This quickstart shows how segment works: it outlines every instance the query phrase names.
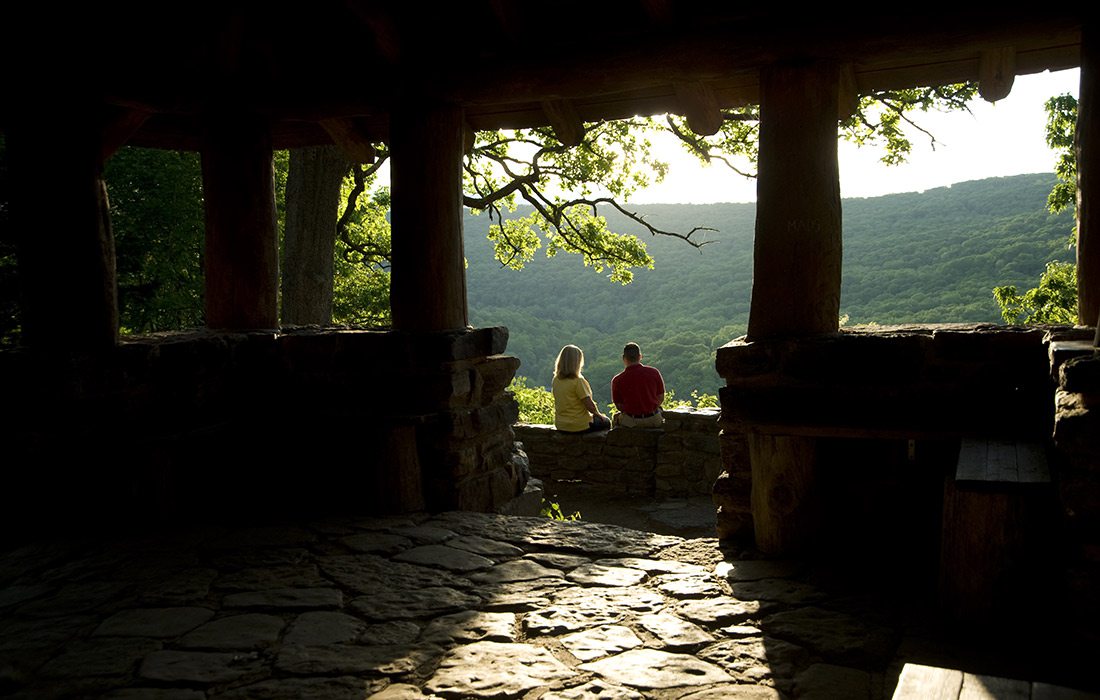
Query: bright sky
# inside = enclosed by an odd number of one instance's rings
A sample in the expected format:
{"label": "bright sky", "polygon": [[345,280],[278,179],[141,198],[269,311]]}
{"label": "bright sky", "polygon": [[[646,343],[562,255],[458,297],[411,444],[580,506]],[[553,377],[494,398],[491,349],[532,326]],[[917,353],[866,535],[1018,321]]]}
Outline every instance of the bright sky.
{"label": "bright sky", "polygon": [[[1046,116],[1043,104],[1049,97],[1067,92],[1076,96],[1079,88],[1079,70],[1073,70],[1018,76],[1008,97],[993,105],[980,99],[971,104],[972,115],[964,112],[917,114],[913,120],[936,136],[938,143],[933,151],[926,136],[910,129],[913,150],[907,163],[897,166],[886,166],[878,161],[881,151],[872,147],[859,148],[843,140],[839,146],[842,197],[875,197],[888,193],[921,191],[954,183],[999,176],[1052,171],[1056,158],[1043,141]],[[631,203],[671,203],[750,202],[756,199],[755,182],[737,175],[720,164],[705,166],[684,152],[670,134],[665,142],[654,141],[662,156],[671,166],[665,182],[631,196]]]}

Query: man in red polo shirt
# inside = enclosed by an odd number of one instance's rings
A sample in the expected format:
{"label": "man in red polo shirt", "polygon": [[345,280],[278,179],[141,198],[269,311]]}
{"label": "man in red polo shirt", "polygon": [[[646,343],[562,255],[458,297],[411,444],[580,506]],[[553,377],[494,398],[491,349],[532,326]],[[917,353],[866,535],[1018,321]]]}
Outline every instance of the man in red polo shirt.
{"label": "man in red polo shirt", "polygon": [[661,373],[654,367],[643,365],[641,361],[641,353],[638,344],[631,342],[624,347],[623,354],[624,370],[613,378],[611,385],[612,399],[619,412],[614,417],[614,425],[618,427],[660,427],[665,423],[659,407],[664,400],[664,385]]}

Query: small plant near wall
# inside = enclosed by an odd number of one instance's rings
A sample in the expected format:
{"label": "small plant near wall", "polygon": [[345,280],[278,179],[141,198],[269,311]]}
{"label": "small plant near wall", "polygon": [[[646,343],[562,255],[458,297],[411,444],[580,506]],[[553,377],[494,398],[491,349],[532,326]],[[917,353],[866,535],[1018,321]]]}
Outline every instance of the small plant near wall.
{"label": "small plant near wall", "polygon": [[540,515],[554,520],[571,521],[581,520],[581,512],[575,511],[569,515],[565,515],[558,503],[548,501],[543,498],[540,510]]}

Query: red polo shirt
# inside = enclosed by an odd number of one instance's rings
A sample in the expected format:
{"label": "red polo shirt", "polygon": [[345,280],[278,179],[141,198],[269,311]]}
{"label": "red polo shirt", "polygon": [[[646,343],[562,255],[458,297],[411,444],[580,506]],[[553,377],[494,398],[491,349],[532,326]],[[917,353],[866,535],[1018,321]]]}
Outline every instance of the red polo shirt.
{"label": "red polo shirt", "polygon": [[620,411],[635,416],[641,416],[655,412],[660,407],[664,393],[664,385],[662,375],[656,368],[637,363],[627,367],[613,378],[611,385],[613,402]]}

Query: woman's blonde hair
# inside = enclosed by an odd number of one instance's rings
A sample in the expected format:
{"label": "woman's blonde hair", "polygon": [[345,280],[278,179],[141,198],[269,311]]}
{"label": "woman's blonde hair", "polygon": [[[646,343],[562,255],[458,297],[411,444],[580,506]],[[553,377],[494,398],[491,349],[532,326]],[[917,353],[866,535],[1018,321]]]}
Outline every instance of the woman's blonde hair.
{"label": "woman's blonde hair", "polygon": [[559,379],[575,378],[580,376],[584,363],[583,351],[578,347],[574,345],[566,345],[560,351],[555,363],[555,377]]}

